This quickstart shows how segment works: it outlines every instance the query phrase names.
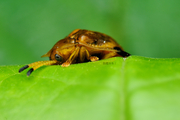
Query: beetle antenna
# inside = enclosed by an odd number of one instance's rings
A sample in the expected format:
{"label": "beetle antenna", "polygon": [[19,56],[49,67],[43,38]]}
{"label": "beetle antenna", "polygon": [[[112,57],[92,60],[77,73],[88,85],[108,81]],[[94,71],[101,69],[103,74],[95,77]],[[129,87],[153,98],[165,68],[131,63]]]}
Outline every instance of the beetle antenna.
{"label": "beetle antenna", "polygon": [[52,65],[57,63],[57,61],[53,60],[49,60],[51,61],[40,61],[29,64],[19,69],[19,73],[26,69],[30,67],[33,67],[27,72],[27,76],[28,76],[35,70],[44,65]]}
{"label": "beetle antenna", "polygon": [[30,66],[28,65],[25,66],[19,69],[19,73],[28,68]]}
{"label": "beetle antenna", "polygon": [[27,73],[27,76],[29,76],[34,70],[32,67]]}

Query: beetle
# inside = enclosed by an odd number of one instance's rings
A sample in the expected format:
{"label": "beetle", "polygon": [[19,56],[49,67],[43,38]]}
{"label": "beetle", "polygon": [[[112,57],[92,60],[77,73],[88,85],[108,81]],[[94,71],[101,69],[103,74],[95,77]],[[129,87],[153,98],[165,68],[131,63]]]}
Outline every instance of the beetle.
{"label": "beetle", "polygon": [[31,69],[27,72],[27,76],[29,76],[33,71],[42,66],[47,65],[60,65],[63,67],[67,67],[71,64],[77,63],[81,63],[91,61],[95,61],[103,59],[105,59],[118,56],[126,58],[127,57],[131,55],[123,50],[123,49],[114,39],[107,35],[102,33],[88,30],[81,29],[77,29],[73,31],[68,35],[68,36],[63,39],[60,40],[44,55],[40,57],[49,57],[50,60],[46,61],[40,61],[29,64],[19,69],[19,73],[26,69],[31,67]]}

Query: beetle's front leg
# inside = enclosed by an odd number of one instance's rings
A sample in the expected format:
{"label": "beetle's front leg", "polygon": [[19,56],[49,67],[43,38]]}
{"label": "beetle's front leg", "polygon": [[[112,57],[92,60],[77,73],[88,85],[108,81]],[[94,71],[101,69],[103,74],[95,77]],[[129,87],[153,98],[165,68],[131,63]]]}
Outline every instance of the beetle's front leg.
{"label": "beetle's front leg", "polygon": [[67,67],[77,58],[79,51],[80,47],[78,46],[77,46],[68,59],[68,60],[61,65],[63,67]]}
{"label": "beetle's front leg", "polygon": [[80,62],[83,62],[86,56],[87,60],[93,61],[91,62],[96,61],[100,59],[96,56],[92,56],[90,55],[88,49],[87,51],[86,47],[82,46],[80,50],[80,55],[79,53],[80,58]]}

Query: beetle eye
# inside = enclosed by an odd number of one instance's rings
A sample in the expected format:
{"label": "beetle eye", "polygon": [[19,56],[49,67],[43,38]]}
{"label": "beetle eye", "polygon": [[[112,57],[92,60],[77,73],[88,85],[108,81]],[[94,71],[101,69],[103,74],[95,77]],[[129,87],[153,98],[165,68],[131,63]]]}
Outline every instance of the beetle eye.
{"label": "beetle eye", "polygon": [[62,61],[62,57],[60,55],[56,54],[55,55],[55,59],[58,61]]}

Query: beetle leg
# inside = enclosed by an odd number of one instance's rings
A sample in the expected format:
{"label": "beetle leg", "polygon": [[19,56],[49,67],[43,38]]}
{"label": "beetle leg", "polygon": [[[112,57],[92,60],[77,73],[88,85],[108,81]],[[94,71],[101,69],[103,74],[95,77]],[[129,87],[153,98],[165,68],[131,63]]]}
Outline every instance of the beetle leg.
{"label": "beetle leg", "polygon": [[108,52],[110,53],[105,53],[103,57],[101,58],[104,59],[110,58],[116,56],[117,56],[117,52]]}
{"label": "beetle leg", "polygon": [[87,56],[87,51],[89,53],[86,48],[82,46],[79,51],[79,62],[84,62],[84,61]]}
{"label": "beetle leg", "polygon": [[93,61],[91,62],[99,60],[99,58],[95,56],[91,56],[89,53],[89,51],[85,48],[87,47],[82,46],[79,53],[80,61],[81,62],[83,62],[86,56],[87,60]]}
{"label": "beetle leg", "polygon": [[96,56],[91,56],[90,58],[91,62],[98,61],[100,59]]}
{"label": "beetle leg", "polygon": [[67,67],[77,58],[79,51],[80,47],[78,46],[77,46],[74,51],[70,56],[67,61],[62,64],[61,66],[63,67]]}

